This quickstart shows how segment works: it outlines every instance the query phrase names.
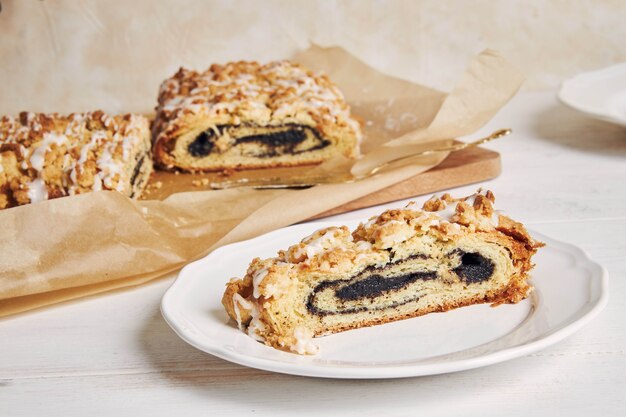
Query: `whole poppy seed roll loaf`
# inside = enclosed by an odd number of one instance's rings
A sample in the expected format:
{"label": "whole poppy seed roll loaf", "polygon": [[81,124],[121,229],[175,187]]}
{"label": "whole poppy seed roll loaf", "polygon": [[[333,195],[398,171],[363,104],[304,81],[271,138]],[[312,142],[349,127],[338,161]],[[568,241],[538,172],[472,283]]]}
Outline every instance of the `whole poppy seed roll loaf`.
{"label": "whole poppy seed roll loaf", "polygon": [[207,171],[294,166],[319,163],[335,155],[343,155],[350,158],[356,158],[361,137],[360,124],[350,115],[350,110],[339,90],[326,76],[316,74],[299,65],[283,60],[262,65],[255,62],[238,62],[212,66],[202,73],[181,68],[174,76],[163,82],[159,94],[156,119],[154,127],[154,149],[156,162],[163,168],[191,171]]}

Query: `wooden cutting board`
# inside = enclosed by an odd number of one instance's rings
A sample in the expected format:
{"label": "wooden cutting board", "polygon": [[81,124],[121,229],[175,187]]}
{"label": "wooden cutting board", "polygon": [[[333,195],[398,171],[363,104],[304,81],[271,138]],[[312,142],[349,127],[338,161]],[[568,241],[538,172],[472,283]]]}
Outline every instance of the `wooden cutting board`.
{"label": "wooden cutting board", "polygon": [[451,188],[487,180],[497,177],[501,171],[501,161],[499,153],[479,147],[473,147],[452,153],[439,165],[427,171],[387,188],[367,195],[322,213],[311,218],[315,219],[403,199],[436,192]]}
{"label": "wooden cutting board", "polygon": [[[382,190],[367,195],[322,213],[311,218],[315,219],[367,207],[439,191],[459,186],[487,180],[498,176],[501,170],[500,163],[500,155],[496,152],[478,147],[474,147],[451,153],[441,164],[432,169]],[[211,181],[220,180],[220,173],[192,174],[179,174],[163,171],[157,171],[153,176],[149,185],[141,199],[163,199],[176,192],[208,190]],[[242,171],[229,174],[227,178],[231,179],[238,175],[249,175],[249,171]],[[265,175],[272,175],[272,170],[260,170]]]}

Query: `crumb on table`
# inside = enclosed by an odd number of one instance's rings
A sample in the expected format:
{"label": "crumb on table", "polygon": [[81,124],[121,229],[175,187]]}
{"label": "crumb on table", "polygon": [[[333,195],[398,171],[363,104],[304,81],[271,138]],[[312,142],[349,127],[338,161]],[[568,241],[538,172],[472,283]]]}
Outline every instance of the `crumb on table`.
{"label": "crumb on table", "polygon": [[209,185],[210,185],[210,180],[206,178],[201,178],[203,179],[197,179],[192,181],[192,185],[195,187],[205,187]]}

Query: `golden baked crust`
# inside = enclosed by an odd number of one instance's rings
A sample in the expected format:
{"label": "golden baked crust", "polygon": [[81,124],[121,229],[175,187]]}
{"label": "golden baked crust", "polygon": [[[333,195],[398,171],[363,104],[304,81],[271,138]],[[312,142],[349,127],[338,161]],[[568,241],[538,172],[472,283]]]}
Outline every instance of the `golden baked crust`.
{"label": "golden baked crust", "polygon": [[[360,125],[351,117],[349,107],[337,87],[324,75],[318,75],[296,64],[285,61],[277,61],[262,65],[256,62],[239,61],[222,65],[213,65],[203,73],[182,68],[172,77],[164,81],[159,92],[156,120],[154,126],[154,147],[155,161],[163,168],[199,171],[287,166],[318,163],[334,155],[340,154],[352,158],[357,155],[361,134]],[[239,150],[235,142],[236,130],[240,128],[252,129],[247,135],[263,134],[265,128],[284,128],[289,126],[311,130],[310,140],[319,139],[322,148],[284,155],[258,154],[269,145],[253,147],[248,142],[246,150]],[[188,150],[188,146],[203,132],[216,132],[211,147],[214,155],[194,156]],[[222,134],[225,128],[232,129],[229,135]]]}
{"label": "golden baked crust", "polygon": [[222,302],[229,315],[250,335],[270,346],[299,353],[315,353],[310,338],[355,328],[364,327],[479,303],[516,303],[525,298],[531,289],[528,272],[533,267],[531,257],[542,244],[532,239],[521,224],[494,210],[492,192],[480,192],[462,199],[454,199],[448,194],[428,200],[420,210],[413,202],[403,209],[388,210],[360,225],[351,233],[347,227],[333,227],[319,230],[271,259],[253,259],[245,276],[228,283]]}
{"label": "golden baked crust", "polygon": [[76,113],[65,115],[23,112],[17,118],[6,116],[0,118],[0,209],[70,195],[79,194],[95,190],[116,190],[130,197],[139,197],[152,171],[150,132],[148,120],[142,116],[128,114],[110,117],[101,111],[85,113]]}

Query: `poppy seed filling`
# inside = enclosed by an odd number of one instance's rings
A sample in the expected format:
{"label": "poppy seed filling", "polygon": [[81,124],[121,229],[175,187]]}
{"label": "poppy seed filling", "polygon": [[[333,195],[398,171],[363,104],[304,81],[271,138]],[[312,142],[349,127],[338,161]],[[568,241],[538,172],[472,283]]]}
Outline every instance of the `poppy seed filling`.
{"label": "poppy seed filling", "polygon": [[133,171],[130,181],[131,185],[135,185],[135,183],[143,165],[145,158],[146,154],[142,154],[144,155],[139,156]]}
{"label": "poppy seed filling", "polygon": [[[397,307],[420,299],[419,294],[394,302],[376,306],[354,305],[347,305],[346,303],[368,300],[373,301],[390,293],[404,290],[412,284],[418,281],[426,281],[438,279],[440,275],[435,271],[416,271],[384,276],[383,271],[416,258],[429,259],[426,255],[419,254],[386,265],[382,267],[369,266],[357,274],[349,280],[330,280],[322,282],[315,287],[308,297],[306,305],[307,309],[310,313],[321,317],[336,314],[350,314],[359,312],[380,310]],[[494,274],[495,264],[491,260],[477,253],[457,250],[449,252],[448,256],[459,256],[459,265],[451,270],[461,280],[468,283],[478,283],[488,280]],[[320,294],[329,290],[332,291],[338,307],[335,311],[319,307],[318,298]]]}
{"label": "poppy seed filling", "polygon": [[438,275],[434,272],[414,272],[396,276],[386,277],[376,274],[370,276],[364,279],[342,287],[336,290],[335,294],[338,299],[344,301],[354,301],[363,298],[370,298],[377,297],[387,292],[401,289],[418,280],[426,280],[435,279]]}
{"label": "poppy seed filling", "polygon": [[457,274],[463,281],[470,283],[476,283],[484,281],[490,278],[493,274],[495,267],[493,261],[475,252],[470,253],[466,252],[458,251],[461,257],[461,261],[460,265],[453,269],[453,272]]}
{"label": "poppy seed filling", "polygon": [[[315,129],[309,126],[294,124],[286,124],[277,126],[235,125],[217,125],[214,129],[208,129],[200,133],[188,146],[188,152],[193,156],[199,158],[205,157],[212,153],[220,152],[215,145],[216,141],[224,135],[229,135],[232,148],[241,148],[241,154],[264,158],[285,155],[293,155],[320,149],[330,145],[330,141],[323,139]],[[245,148],[247,144],[258,145],[260,149]],[[238,127],[249,133],[238,136]]]}

